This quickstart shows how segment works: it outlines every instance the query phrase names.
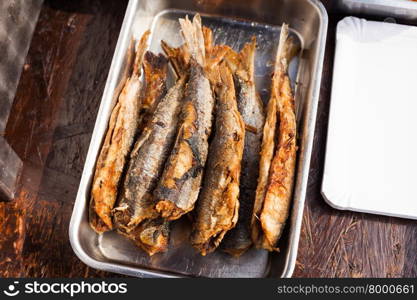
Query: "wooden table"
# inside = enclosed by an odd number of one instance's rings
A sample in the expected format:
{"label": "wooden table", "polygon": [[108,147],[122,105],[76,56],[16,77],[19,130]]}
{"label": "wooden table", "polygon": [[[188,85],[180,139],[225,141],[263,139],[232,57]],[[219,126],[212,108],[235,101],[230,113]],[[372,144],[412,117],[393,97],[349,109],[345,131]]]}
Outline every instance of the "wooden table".
{"label": "wooden table", "polygon": [[[17,196],[12,203],[0,203],[0,277],[103,277],[116,275],[91,269],[78,260],[71,248],[68,238],[68,227],[79,182],[100,101],[126,7],[128,1],[98,0],[82,0],[76,1],[53,0],[45,2],[31,45],[6,131],[6,137],[25,164]],[[328,206],[320,195],[320,189],[325,151],[334,46],[335,25],[340,16],[330,16],[329,32],[312,161],[298,258],[294,276],[299,277],[417,277],[417,225],[415,221],[357,213],[338,211]]]}

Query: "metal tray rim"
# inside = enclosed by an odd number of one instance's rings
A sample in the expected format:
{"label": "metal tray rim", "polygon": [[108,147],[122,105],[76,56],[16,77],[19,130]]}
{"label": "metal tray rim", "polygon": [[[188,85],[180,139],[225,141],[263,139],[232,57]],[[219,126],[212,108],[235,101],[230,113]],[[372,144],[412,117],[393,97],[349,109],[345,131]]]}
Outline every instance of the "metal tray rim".
{"label": "metal tray rim", "polygon": [[322,74],[326,40],[327,39],[328,15],[324,6],[319,0],[309,0],[319,12],[321,19],[318,40],[319,38],[319,44],[315,68],[312,72],[315,76],[313,87],[309,94],[312,104],[307,109],[311,111],[306,114],[310,117],[308,121],[310,125],[309,135],[306,147],[305,154],[304,167],[299,174],[297,181],[301,183],[299,190],[300,194],[293,196],[299,199],[299,206],[298,208],[296,222],[291,232],[291,238],[293,241],[287,256],[282,277],[287,278],[292,277],[295,267],[298,250],[303,215],[310,165],[316,122],[319,96],[320,92]]}
{"label": "metal tray rim", "polygon": [[[321,81],[326,39],[327,35],[328,19],[327,11],[322,3],[318,0],[306,0],[317,10],[320,16],[320,24],[318,37],[318,44],[314,69],[312,72],[314,79],[312,86],[308,94],[311,104],[308,108],[307,119],[311,131],[308,134],[307,141],[304,152],[305,158],[303,165],[302,171],[297,173],[297,181],[301,183],[294,197],[295,201],[299,204],[297,212],[292,212],[297,214],[296,221],[290,233],[292,243],[289,249],[285,262],[282,277],[291,277],[294,271],[298,248],[306,191],[314,134]],[[90,256],[81,245],[78,232],[82,217],[85,204],[83,195],[85,191],[91,171],[88,165],[85,165],[83,171],[72,214],[69,229],[69,233],[70,243],[75,253],[80,260],[87,265],[99,270],[107,271],[137,277],[155,277],[178,278],[182,276],[161,271],[148,269],[140,267],[131,267],[115,262],[106,262],[100,261]],[[113,60],[108,74],[120,69],[121,61],[118,54],[124,52],[123,45],[129,34],[129,29],[134,22],[134,19],[139,0],[129,0],[124,20],[120,32]],[[103,99],[108,98],[116,86],[116,80],[109,76],[107,80],[99,110],[97,116],[102,115],[107,105]],[[95,138],[98,134],[96,130],[99,123],[99,118],[97,118],[86,159],[86,162],[91,161],[94,155],[94,149]]]}

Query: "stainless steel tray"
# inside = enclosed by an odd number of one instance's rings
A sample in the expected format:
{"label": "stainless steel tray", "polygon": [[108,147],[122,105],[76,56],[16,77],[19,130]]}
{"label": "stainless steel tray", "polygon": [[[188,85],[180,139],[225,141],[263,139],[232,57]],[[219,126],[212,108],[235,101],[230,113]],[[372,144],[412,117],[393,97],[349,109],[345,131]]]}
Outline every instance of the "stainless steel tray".
{"label": "stainless steel tray", "polygon": [[[266,0],[240,1],[236,0],[220,1],[209,0],[205,1],[182,0],[178,1],[156,0],[151,1],[137,0],[130,0],[103,96],[85,165],[72,217],[69,231],[72,247],[79,258],[91,267],[112,272],[141,277],[161,276],[166,277],[191,276],[218,277],[291,277],[294,268],[297,252],[305,198],[316,116],[327,27],[327,14],[321,3],[315,0],[300,0],[282,1]],[[256,71],[257,87],[263,99],[267,99],[269,83],[265,78],[270,74],[282,22],[287,22],[292,29],[291,33],[300,44],[303,49],[300,56],[291,63],[290,74],[296,90],[297,114],[299,123],[300,149],[298,155],[298,167],[291,219],[288,223],[284,236],[279,245],[281,252],[270,254],[261,250],[252,249],[239,258],[233,258],[219,250],[203,258],[191,248],[187,240],[189,225],[186,219],[178,221],[173,228],[168,252],[150,257],[113,231],[99,236],[90,229],[87,218],[87,211],[90,187],[96,161],[119,86],[124,77],[129,43],[132,36],[137,38],[150,27],[152,31],[150,50],[159,52],[161,38],[176,46],[180,43],[179,29],[177,19],[188,14],[193,15],[196,11],[202,14],[204,24],[212,28],[217,42],[225,42],[238,49],[254,35],[258,37],[258,45]]]}

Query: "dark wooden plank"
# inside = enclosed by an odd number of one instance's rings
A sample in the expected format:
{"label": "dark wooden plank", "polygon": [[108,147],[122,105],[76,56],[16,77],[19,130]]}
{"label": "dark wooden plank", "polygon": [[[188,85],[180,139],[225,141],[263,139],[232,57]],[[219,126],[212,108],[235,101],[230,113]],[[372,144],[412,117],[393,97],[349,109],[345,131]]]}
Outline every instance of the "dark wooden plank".
{"label": "dark wooden plank", "polygon": [[309,181],[297,262],[294,276],[299,277],[400,277],[404,276],[413,277],[417,276],[417,225],[415,221],[336,210],[327,205],[320,193],[323,172],[329,111],[335,41],[335,31],[337,22],[345,16],[330,14],[330,19],[318,113]]}
{"label": "dark wooden plank", "polygon": [[0,2],[0,54],[0,84],[0,201],[8,201],[14,198],[18,188],[19,175],[22,167],[22,162],[4,137],[7,123],[15,94],[24,63],[30,44],[33,31],[34,31],[43,0],[23,1],[25,0],[4,0]]}
{"label": "dark wooden plank", "polygon": [[0,240],[0,276],[85,277],[109,276],[110,274],[90,269],[76,258],[70,246],[68,238],[68,227],[82,169],[104,86],[128,1],[113,1],[85,0],[73,2],[50,0],[44,4],[32,42],[6,131],[6,136],[15,150],[23,160],[24,164],[20,191],[14,202],[9,204],[0,204],[0,222],[3,234]]}
{"label": "dark wooden plank", "polygon": [[0,53],[3,53],[0,57],[0,76],[1,80],[0,85],[0,133],[4,132],[15,93],[26,55],[28,51],[32,34],[36,24],[43,0],[35,0],[31,1],[19,0],[4,0],[0,2],[0,34]]}
{"label": "dark wooden plank", "polygon": [[[50,0],[44,5],[31,47],[7,128],[6,135],[16,152],[23,158],[24,166],[20,182],[21,188],[14,202],[0,204],[0,277],[31,276],[68,277],[102,277],[115,275],[90,269],[78,260],[73,253],[68,240],[68,225],[101,96],[125,10],[127,1],[97,0],[63,1]],[[332,15],[330,19],[328,39],[312,161],[298,258],[294,277],[348,277],[364,277],[377,276],[384,277],[417,276],[417,223],[413,221],[349,212],[338,211],[329,207],[320,195],[326,140],[333,62],[335,25],[342,16]],[[329,6],[333,1],[327,0]]]}
{"label": "dark wooden plank", "polygon": [[0,201],[8,201],[14,198],[16,194],[18,188],[19,178],[22,168],[22,162],[15,152],[4,137],[0,135]]}

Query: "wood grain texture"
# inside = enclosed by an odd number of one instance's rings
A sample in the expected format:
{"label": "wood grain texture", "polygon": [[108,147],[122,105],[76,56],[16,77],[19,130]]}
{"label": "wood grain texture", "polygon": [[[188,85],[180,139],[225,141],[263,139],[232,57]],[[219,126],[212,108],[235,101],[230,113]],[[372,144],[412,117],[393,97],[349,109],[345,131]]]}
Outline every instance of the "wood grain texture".
{"label": "wood grain texture", "polygon": [[111,276],[106,273],[92,270],[78,260],[71,249],[68,236],[68,228],[74,201],[100,101],[125,12],[127,1],[94,1],[85,0],[73,2],[51,0],[44,4],[35,32],[6,130],[6,137],[24,163],[18,195],[12,204],[0,203],[0,222],[2,233],[0,240],[0,277],[58,277]]}
{"label": "wood grain texture", "polygon": [[[126,7],[128,1],[100,0],[81,0],[77,1],[51,0],[44,4],[31,46],[7,127],[6,136],[15,150],[25,162],[18,195],[12,203],[0,203],[0,277],[104,277],[117,275],[90,269],[76,258],[68,241],[68,226],[96,116]],[[326,140],[334,51],[334,39],[336,22],[343,16],[331,15],[311,168],[298,257],[294,277],[417,277],[417,225],[415,221],[358,213],[338,211],[329,207],[320,195]],[[328,8],[333,1],[327,0]]]}
{"label": "wood grain texture", "polygon": [[305,209],[296,267],[294,277],[417,277],[417,225],[415,221],[396,218],[344,211],[340,211],[332,208],[326,203],[320,192],[323,173],[329,112],[336,28],[337,22],[342,19],[343,15],[329,14],[329,26],[318,112]]}

